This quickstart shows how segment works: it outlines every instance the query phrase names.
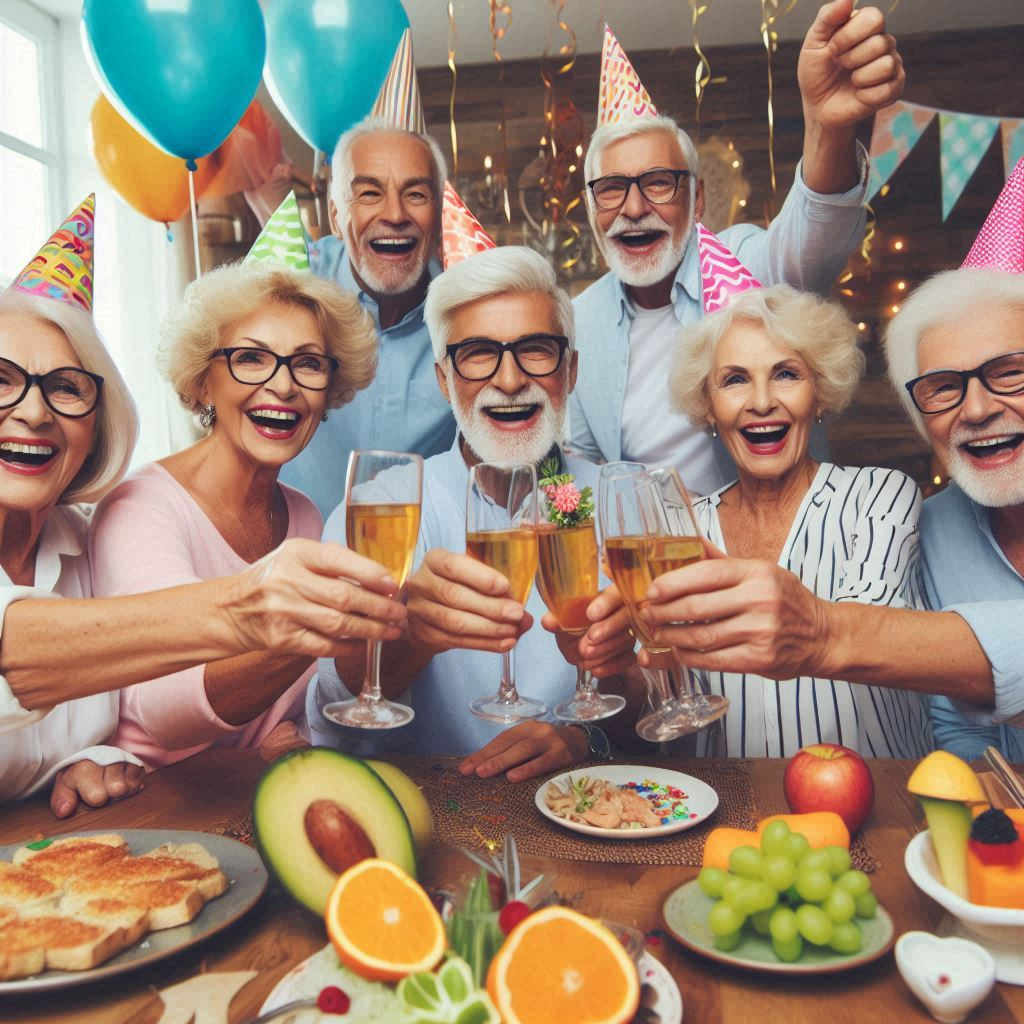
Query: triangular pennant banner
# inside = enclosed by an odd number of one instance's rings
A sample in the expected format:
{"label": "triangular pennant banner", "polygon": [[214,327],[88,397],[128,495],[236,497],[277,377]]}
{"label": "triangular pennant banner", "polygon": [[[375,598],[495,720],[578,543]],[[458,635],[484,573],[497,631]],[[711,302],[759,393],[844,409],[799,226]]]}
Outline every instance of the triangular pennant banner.
{"label": "triangular pennant banner", "polygon": [[400,128],[421,134],[426,130],[424,113],[417,81],[410,30],[407,28],[403,33],[387,76],[372,109],[371,114],[385,119]]}
{"label": "triangular pennant banner", "polygon": [[657,117],[658,112],[619,42],[606,24],[602,51],[597,122],[599,126],[626,120]]}
{"label": "triangular pennant banner", "polygon": [[904,103],[899,101],[875,114],[870,147],[870,160],[871,168],[865,201],[870,203],[917,143],[923,132],[935,117],[936,109]]}
{"label": "triangular pennant banner", "polygon": [[442,257],[444,270],[470,256],[496,247],[496,243],[468,208],[450,183],[446,182],[444,188],[442,210]]}
{"label": "triangular pennant banner", "polygon": [[946,220],[988,148],[999,125],[999,119],[952,112],[939,111],[940,133],[940,170],[942,182],[942,220]]}
{"label": "triangular pennant banner", "polygon": [[1016,274],[1024,274],[1024,157],[1016,165],[994,205],[962,266],[988,268]]}
{"label": "triangular pennant banner", "polygon": [[763,286],[719,238],[702,224],[697,223],[698,254],[701,277],[703,301],[705,313],[714,313],[726,307],[733,296],[750,289],[758,289]]}
{"label": "triangular pennant banner", "polygon": [[288,268],[308,271],[310,267],[307,243],[295,193],[290,191],[286,198],[271,216],[245,258],[245,262],[264,261]]}
{"label": "triangular pennant banner", "polygon": [[1008,179],[1013,170],[1024,156],[1024,119],[1006,118],[1001,121],[1004,167],[1004,176]]}

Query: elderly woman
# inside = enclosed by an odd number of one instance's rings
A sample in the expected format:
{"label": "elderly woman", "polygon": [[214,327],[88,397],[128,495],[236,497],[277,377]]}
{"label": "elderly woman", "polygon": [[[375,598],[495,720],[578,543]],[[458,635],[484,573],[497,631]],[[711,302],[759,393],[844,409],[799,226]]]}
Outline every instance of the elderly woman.
{"label": "elderly woman", "polygon": [[[744,291],[725,308],[683,333],[674,361],[669,384],[678,409],[720,437],[736,463],[738,479],[694,505],[699,527],[712,544],[735,558],[769,560],[796,575],[806,588],[823,599],[893,605],[908,604],[912,590],[920,498],[916,485],[901,472],[868,467],[848,468],[813,461],[807,447],[812,424],[848,407],[865,364],[852,325],[839,306],[785,286]],[[919,757],[932,746],[926,703],[916,694],[806,676],[780,682],[749,674],[707,672],[711,690],[731,700],[725,728],[728,756],[788,757],[810,742],[837,742],[870,756]]]}
{"label": "elderly woman", "polygon": [[[334,284],[302,271],[263,262],[248,262],[208,272],[190,286],[179,310],[165,325],[164,371],[187,409],[199,415],[207,436],[189,448],[138,470],[107,497],[97,511],[90,545],[96,594],[121,595],[238,573],[289,538],[320,538],[322,517],[308,497],[278,482],[279,470],[304,449],[331,408],[340,407],[373,379],[377,336],[357,300]],[[316,661],[266,651],[207,663],[123,690],[116,743],[152,768],[175,762],[213,745],[281,749],[302,740],[304,694]]]}

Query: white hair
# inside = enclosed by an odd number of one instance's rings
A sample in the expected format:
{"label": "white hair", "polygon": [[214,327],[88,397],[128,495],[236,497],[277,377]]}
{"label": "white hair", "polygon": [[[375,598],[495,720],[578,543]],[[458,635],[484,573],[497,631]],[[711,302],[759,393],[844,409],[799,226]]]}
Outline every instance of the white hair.
{"label": "white hair", "polygon": [[920,375],[918,349],[921,338],[931,328],[969,320],[974,310],[994,306],[1024,309],[1024,276],[996,270],[971,267],[947,271],[935,275],[915,290],[889,324],[885,334],[884,343],[890,381],[915,426],[924,438],[928,439],[923,417],[912,401],[905,384]]}
{"label": "white hair", "polygon": [[443,365],[449,340],[452,316],[457,309],[472,302],[510,293],[528,293],[546,295],[551,301],[559,328],[569,341],[569,352],[573,352],[575,339],[573,307],[569,296],[558,284],[554,270],[545,258],[532,249],[521,246],[504,246],[473,255],[451,266],[430,283],[424,310],[424,316],[431,338],[436,362]]}
{"label": "white hair", "polygon": [[117,485],[127,472],[138,434],[138,416],[130,392],[101,338],[90,314],[63,301],[11,291],[0,292],[0,316],[7,314],[27,316],[51,324],[63,333],[84,369],[99,375],[104,381],[96,415],[93,445],[83,465],[59,500],[61,504],[96,503]]}

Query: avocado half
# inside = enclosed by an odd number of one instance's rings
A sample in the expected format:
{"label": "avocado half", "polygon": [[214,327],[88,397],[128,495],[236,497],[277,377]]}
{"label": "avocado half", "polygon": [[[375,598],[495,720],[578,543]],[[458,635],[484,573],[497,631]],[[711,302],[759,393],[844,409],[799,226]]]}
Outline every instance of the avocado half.
{"label": "avocado half", "polygon": [[293,897],[318,915],[323,914],[336,878],[347,866],[370,855],[389,860],[415,877],[416,865],[413,834],[402,806],[386,784],[364,761],[328,748],[307,748],[293,751],[270,766],[258,782],[253,800],[253,821],[258,850],[267,867]]}

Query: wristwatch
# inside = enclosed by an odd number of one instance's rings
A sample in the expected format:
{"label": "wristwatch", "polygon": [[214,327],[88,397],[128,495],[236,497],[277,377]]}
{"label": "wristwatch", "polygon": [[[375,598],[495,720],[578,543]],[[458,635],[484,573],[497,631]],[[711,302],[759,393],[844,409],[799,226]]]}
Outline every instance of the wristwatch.
{"label": "wristwatch", "polygon": [[599,727],[578,721],[575,725],[584,730],[588,740],[588,755],[590,759],[601,761],[611,761],[613,758],[610,741],[606,733]]}

